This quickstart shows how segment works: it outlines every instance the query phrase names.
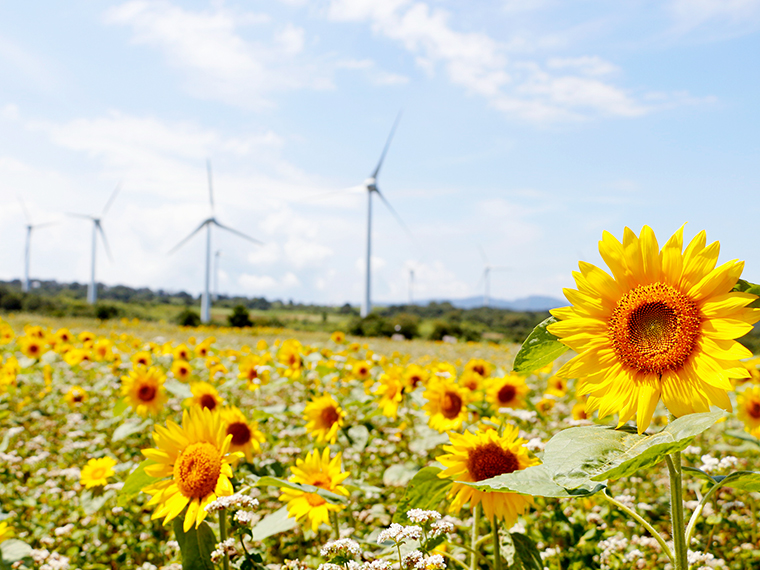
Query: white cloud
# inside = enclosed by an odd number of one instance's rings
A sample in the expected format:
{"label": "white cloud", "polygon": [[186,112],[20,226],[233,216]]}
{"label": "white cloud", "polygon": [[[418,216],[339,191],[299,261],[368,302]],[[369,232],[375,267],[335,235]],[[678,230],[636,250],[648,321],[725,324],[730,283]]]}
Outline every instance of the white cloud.
{"label": "white cloud", "polygon": [[677,32],[684,33],[700,28],[709,36],[718,37],[728,37],[756,31],[760,26],[760,0],[671,0],[668,7],[674,21]]}
{"label": "white cloud", "polygon": [[253,294],[260,292],[269,292],[278,289],[279,285],[278,281],[274,277],[267,275],[260,276],[248,274],[242,274],[238,279],[239,285]]}
{"label": "white cloud", "polygon": [[288,259],[296,268],[311,267],[318,267],[324,264],[325,261],[334,254],[333,250],[326,246],[313,241],[297,237],[292,237],[284,244],[284,250]]}

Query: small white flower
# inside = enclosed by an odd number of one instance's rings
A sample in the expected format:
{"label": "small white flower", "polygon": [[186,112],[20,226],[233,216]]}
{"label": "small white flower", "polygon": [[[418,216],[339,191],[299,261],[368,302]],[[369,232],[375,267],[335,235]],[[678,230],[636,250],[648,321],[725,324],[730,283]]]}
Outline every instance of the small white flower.
{"label": "small white flower", "polygon": [[445,561],[442,555],[438,554],[434,554],[425,557],[420,561],[415,566],[417,570],[444,570],[446,567]]}
{"label": "small white flower", "polygon": [[320,552],[321,556],[326,557],[333,557],[343,555],[360,556],[362,551],[358,543],[353,540],[346,538],[331,541],[323,546]]}
{"label": "small white flower", "polygon": [[454,530],[454,526],[451,522],[445,521],[435,521],[431,526],[430,531],[430,536],[435,539],[443,534],[451,534]]}
{"label": "small white flower", "polygon": [[433,521],[441,519],[441,514],[434,510],[426,510],[415,508],[406,512],[407,516],[412,522],[420,524],[424,524]]}

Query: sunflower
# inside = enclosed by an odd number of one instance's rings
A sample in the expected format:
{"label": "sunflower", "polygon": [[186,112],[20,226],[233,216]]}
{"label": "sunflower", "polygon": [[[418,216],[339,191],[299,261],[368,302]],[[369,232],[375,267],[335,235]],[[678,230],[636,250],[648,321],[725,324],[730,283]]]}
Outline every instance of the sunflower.
{"label": "sunflower", "polygon": [[479,375],[480,377],[485,378],[489,376],[493,370],[494,366],[490,363],[482,359],[472,359],[465,365],[464,372],[467,373],[474,373]]}
{"label": "sunflower", "polygon": [[90,459],[85,466],[81,469],[80,478],[80,483],[87,488],[106,485],[108,478],[114,475],[114,467],[117,463],[116,459],[106,456],[106,457],[95,459]]}
{"label": "sunflower", "polygon": [[378,404],[384,416],[395,419],[397,416],[399,406],[403,398],[403,391],[404,387],[403,380],[399,371],[394,367],[381,375],[379,379],[379,384],[375,390],[374,393],[380,397]]}
{"label": "sunflower", "polygon": [[246,380],[247,388],[252,391],[259,389],[263,385],[268,383],[270,378],[270,373],[266,365],[267,359],[263,357],[255,355],[248,355],[241,360],[239,364],[239,371],[238,378]]}
{"label": "sunflower", "polygon": [[524,378],[515,374],[511,374],[502,378],[491,378],[488,383],[487,388],[487,399],[497,410],[501,408],[525,408],[525,397],[529,391]]}
{"label": "sunflower", "polygon": [[467,406],[470,392],[465,388],[460,387],[449,381],[437,379],[430,383],[422,396],[429,401],[422,407],[429,414],[429,426],[442,433],[447,431],[460,429],[468,414]]}
{"label": "sunflower", "polygon": [[568,389],[568,385],[566,379],[556,375],[549,378],[546,393],[554,395],[561,398],[567,393]]}
{"label": "sunflower", "polygon": [[247,461],[251,463],[253,456],[253,452],[259,452],[261,449],[260,443],[263,443],[266,439],[263,433],[258,430],[258,423],[248,420],[244,414],[236,407],[232,406],[221,409],[220,412],[225,431],[227,435],[232,435],[230,447],[231,451],[239,451],[244,453]]}
{"label": "sunflower", "polygon": [[357,361],[352,364],[351,369],[352,376],[357,379],[361,381],[365,381],[370,380],[371,371],[373,366],[370,362],[364,361]]}
{"label": "sunflower", "polygon": [[188,361],[190,358],[190,349],[183,343],[174,348],[173,353],[173,359],[175,360]]}
{"label": "sunflower", "polygon": [[14,536],[14,529],[8,525],[6,521],[0,521],[0,543],[11,538]]}
{"label": "sunflower", "polygon": [[84,402],[88,399],[88,394],[82,387],[78,386],[73,386],[64,394],[64,400],[72,407],[80,404]]}
{"label": "sunflower", "polygon": [[92,361],[91,351],[85,348],[73,348],[68,350],[63,354],[63,358],[66,363],[70,366],[76,366],[80,364],[85,361]]}
{"label": "sunflower", "polygon": [[336,344],[343,344],[346,340],[345,333],[341,331],[335,331],[331,334],[330,339],[331,341]]}
{"label": "sunflower", "polygon": [[[310,485],[326,490],[339,495],[348,496],[348,490],[340,484],[349,476],[349,472],[342,472],[341,461],[341,453],[330,459],[330,448],[325,448],[321,455],[317,450],[313,450],[305,459],[298,459],[295,467],[291,467],[292,475],[288,480],[295,483]],[[329,513],[341,511],[344,506],[330,503],[316,493],[309,493],[295,489],[283,488],[279,500],[287,503],[289,517],[294,517],[299,523],[307,519],[315,533],[321,523],[329,524]]]}
{"label": "sunflower", "polygon": [[428,382],[429,375],[428,371],[418,364],[411,364],[406,369],[404,373],[404,381],[411,391],[415,389],[420,385],[424,385]]}
{"label": "sunflower", "polygon": [[299,341],[295,339],[288,339],[282,343],[277,354],[277,358],[279,362],[286,366],[286,370],[283,375],[297,380],[300,377],[302,365],[302,359],[303,347]]}
{"label": "sunflower", "polygon": [[465,370],[460,378],[459,377],[458,384],[467,389],[471,392],[475,392],[481,389],[484,381],[484,377],[477,373],[470,370]]}
{"label": "sunflower", "polygon": [[744,422],[745,430],[755,437],[760,437],[760,386],[752,386],[737,395],[738,412],[736,416]]}
{"label": "sunflower", "polygon": [[571,411],[572,416],[574,420],[585,420],[589,419],[589,414],[586,408],[586,398],[580,398],[579,401],[574,404]]}
{"label": "sunflower", "polygon": [[738,359],[751,357],[751,352],[733,340],[749,332],[760,317],[759,310],[746,308],[757,296],[731,291],[743,270],[743,262],[731,261],[716,267],[719,251],[718,241],[706,246],[706,232],[700,232],[683,251],[683,227],[676,232],[660,250],[652,229],[644,225],[639,237],[626,227],[622,244],[606,231],[598,247],[613,276],[590,264],[580,262],[580,272],[573,274],[578,288],[563,291],[573,306],[550,311],[559,321],[547,329],[578,354],[556,373],[563,378],[578,378],[578,394],[588,395],[587,412],[598,410],[600,418],[618,412],[619,426],[636,416],[639,434],[648,428],[659,399],[676,416],[709,411],[711,404],[731,411],[731,404],[726,392],[732,389],[731,378],[747,378],[748,372]]}
{"label": "sunflower", "polygon": [[335,443],[338,431],[343,425],[346,414],[341,408],[331,395],[327,394],[323,396],[316,397],[307,404],[304,410],[304,418],[307,422],[306,428],[309,433],[316,438],[318,443],[327,442],[331,444]]}
{"label": "sunflower", "polygon": [[114,355],[113,356],[112,346],[113,344],[110,340],[101,338],[93,345],[92,349],[92,353],[94,357],[97,361],[109,361],[113,359]]}
{"label": "sunflower", "polygon": [[192,373],[192,368],[188,362],[184,360],[174,360],[171,366],[171,371],[175,378],[178,380],[185,382],[189,379]]}
{"label": "sunflower", "polygon": [[152,357],[150,351],[139,351],[133,354],[130,359],[134,366],[140,365],[148,367],[152,366]]}
{"label": "sunflower", "polygon": [[234,492],[230,480],[233,475],[231,464],[243,453],[229,451],[233,436],[227,434],[219,415],[199,406],[183,411],[182,427],[168,419],[166,427],[156,426],[152,436],[157,448],[143,449],[141,454],[156,463],[144,467],[146,475],[162,479],[145,486],[142,491],[152,496],[147,505],[159,505],[152,515],[152,519],[164,518],[164,525],[175,518],[187,507],[183,526],[185,533],[193,526],[199,526],[207,514],[205,507],[220,496],[228,496]]}
{"label": "sunflower", "polygon": [[39,359],[46,350],[45,343],[39,337],[28,335],[18,338],[19,347],[22,353],[29,358]]}
{"label": "sunflower", "polygon": [[128,375],[122,376],[121,394],[135,410],[138,415],[145,417],[158,414],[167,400],[166,390],[164,386],[166,376],[160,369],[153,367],[138,366],[133,370],[129,371]]}
{"label": "sunflower", "polygon": [[476,432],[453,433],[449,434],[451,445],[442,447],[447,454],[436,458],[447,468],[437,475],[442,478],[452,477],[455,481],[449,493],[449,498],[454,497],[449,508],[449,512],[458,512],[469,500],[471,509],[480,503],[486,516],[491,520],[495,517],[504,521],[507,528],[513,525],[517,519],[532,502],[532,497],[518,494],[486,491],[480,491],[458,482],[472,482],[485,480],[503,474],[521,470],[539,463],[537,459],[530,457],[524,445],[526,441],[518,437],[518,428],[507,424],[502,435],[490,428]]}
{"label": "sunflower", "polygon": [[193,382],[190,386],[192,397],[184,400],[183,404],[187,407],[197,406],[211,410],[215,410],[220,405],[224,402],[224,399],[220,396],[215,388],[211,384],[204,382]]}

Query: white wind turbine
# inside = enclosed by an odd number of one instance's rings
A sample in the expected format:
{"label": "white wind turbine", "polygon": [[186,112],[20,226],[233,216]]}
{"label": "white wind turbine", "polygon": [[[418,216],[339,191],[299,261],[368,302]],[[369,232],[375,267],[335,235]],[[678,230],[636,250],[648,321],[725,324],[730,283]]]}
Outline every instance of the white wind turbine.
{"label": "white wind turbine", "polygon": [[114,201],[116,196],[120,190],[122,184],[118,184],[114,190],[99,217],[84,214],[72,213],[68,213],[71,216],[92,220],[93,224],[91,250],[91,277],[87,292],[87,302],[91,304],[95,304],[97,300],[96,267],[97,235],[100,234],[105,250],[110,260],[112,260],[110,249],[101,222]]}
{"label": "white wind turbine", "polygon": [[31,217],[23,201],[19,196],[19,200],[27,223],[26,228],[25,253],[24,262],[24,278],[22,284],[22,291],[27,293],[30,289],[30,262],[31,240],[32,234],[34,229],[49,226],[55,224],[55,222],[49,222],[38,224],[32,224]]}
{"label": "white wind turbine", "polygon": [[490,277],[491,271],[503,271],[511,269],[505,266],[492,266],[490,263],[482,246],[478,245],[479,251],[484,262],[484,269],[478,284],[482,280],[484,283],[483,307],[489,307],[490,303]]}
{"label": "white wind turbine", "polygon": [[199,232],[205,227],[206,229],[206,248],[205,271],[204,288],[201,300],[201,322],[206,323],[210,322],[210,309],[211,301],[210,297],[211,253],[211,227],[214,225],[229,232],[239,236],[258,245],[263,245],[263,243],[239,231],[220,223],[215,217],[215,211],[213,193],[211,165],[210,160],[207,163],[209,189],[210,211],[210,217],[205,220],[191,233],[174,247],[168,254],[172,254]]}

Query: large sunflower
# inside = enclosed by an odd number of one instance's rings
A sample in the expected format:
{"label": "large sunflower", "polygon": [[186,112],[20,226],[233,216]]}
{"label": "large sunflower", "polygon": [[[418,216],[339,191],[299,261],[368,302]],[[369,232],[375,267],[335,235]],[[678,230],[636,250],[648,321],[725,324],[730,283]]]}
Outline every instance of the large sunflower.
{"label": "large sunflower", "polygon": [[639,238],[626,227],[622,244],[606,231],[598,247],[613,276],[590,264],[581,261],[580,271],[573,274],[578,288],[563,291],[573,306],[550,311],[560,322],[550,325],[547,329],[578,354],[558,371],[557,376],[580,379],[577,387],[579,395],[588,395],[587,412],[598,410],[600,418],[618,412],[619,426],[636,416],[639,433],[647,429],[659,399],[675,416],[708,411],[713,404],[730,411],[731,405],[726,391],[732,389],[731,378],[747,377],[748,372],[738,359],[752,356],[749,350],[733,340],[748,332],[759,318],[758,311],[747,307],[757,296],[731,291],[743,270],[743,263],[733,260],[716,267],[719,251],[718,241],[706,246],[706,232],[700,232],[683,251],[683,227],[676,232],[660,250],[652,229],[645,225]]}
{"label": "large sunflower", "polygon": [[450,477],[455,480],[448,497],[455,496],[449,507],[450,512],[458,512],[469,500],[471,509],[481,502],[485,514],[489,519],[498,518],[504,521],[507,528],[512,526],[528,506],[532,504],[532,497],[518,494],[487,491],[480,491],[457,482],[473,482],[485,480],[503,474],[521,470],[539,463],[537,459],[530,457],[524,445],[526,441],[518,437],[518,428],[507,424],[501,437],[496,430],[489,428],[474,433],[465,431],[463,434],[449,433],[451,445],[442,447],[447,454],[435,458],[447,468],[438,475],[442,478]]}
{"label": "large sunflower", "polygon": [[224,400],[219,394],[214,386],[205,382],[194,382],[189,385],[193,397],[185,399],[183,403],[186,407],[191,407],[196,406],[209,409],[214,410],[219,406],[224,403]]}
{"label": "large sunflower", "polygon": [[304,418],[307,422],[306,428],[309,433],[316,438],[318,443],[327,442],[331,444],[336,442],[337,436],[337,432],[343,425],[346,414],[330,394],[323,395],[325,396],[316,397],[307,404],[304,410]]}
{"label": "large sunflower", "polygon": [[429,415],[429,426],[442,433],[446,431],[460,429],[463,423],[468,417],[469,390],[458,386],[452,382],[440,379],[435,379],[429,383],[423,396],[427,401],[423,408]]}
{"label": "large sunflower", "polygon": [[164,384],[166,377],[162,371],[155,367],[145,368],[147,367],[139,365],[126,375],[121,377],[122,382],[121,393],[139,416],[158,415],[167,399],[166,391]]}
{"label": "large sunflower", "polygon": [[[349,472],[342,472],[341,461],[341,453],[330,459],[330,448],[325,448],[321,455],[317,450],[313,450],[305,459],[298,459],[295,467],[291,467],[292,475],[288,480],[292,482],[318,487],[339,495],[349,496],[348,490],[339,484],[349,476]],[[329,524],[329,513],[343,510],[343,505],[329,503],[322,497],[315,493],[309,493],[295,489],[283,488],[279,500],[287,503],[289,517],[295,517],[298,522],[308,519],[314,532],[321,523]]]}
{"label": "large sunflower", "polygon": [[183,528],[186,533],[193,525],[197,526],[207,517],[206,506],[220,496],[227,496],[233,494],[231,465],[242,453],[229,451],[233,435],[227,434],[219,414],[201,407],[194,407],[183,412],[182,427],[169,419],[166,427],[156,425],[152,435],[157,449],[142,449],[143,455],[157,463],[145,466],[145,474],[162,479],[143,488],[143,492],[152,495],[148,505],[159,505],[150,518],[155,519],[164,517],[164,525],[175,518],[187,507]]}

